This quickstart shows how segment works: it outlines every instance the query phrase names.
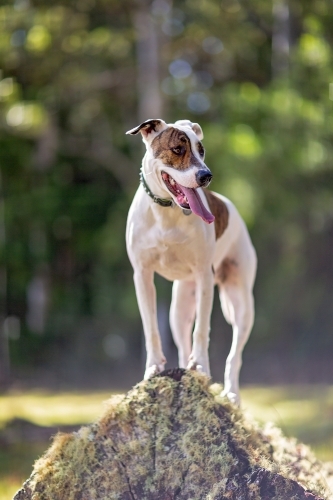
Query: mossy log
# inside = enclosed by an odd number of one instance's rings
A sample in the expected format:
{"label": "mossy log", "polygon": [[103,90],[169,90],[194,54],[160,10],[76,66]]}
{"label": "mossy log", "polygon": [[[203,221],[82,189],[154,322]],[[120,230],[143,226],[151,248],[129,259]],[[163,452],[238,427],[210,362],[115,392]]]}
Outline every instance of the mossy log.
{"label": "mossy log", "polygon": [[107,404],[107,409],[99,421],[70,434],[58,434],[50,448],[36,463],[32,474],[15,496],[14,500],[181,500],[260,500],[316,500],[329,498],[326,488],[331,471],[318,462],[304,445],[285,439],[273,426],[263,430],[243,416],[242,412],[218,395],[219,389],[210,385],[207,378],[195,372],[176,369],[164,372],[148,381],[142,382],[126,395],[112,398]]}

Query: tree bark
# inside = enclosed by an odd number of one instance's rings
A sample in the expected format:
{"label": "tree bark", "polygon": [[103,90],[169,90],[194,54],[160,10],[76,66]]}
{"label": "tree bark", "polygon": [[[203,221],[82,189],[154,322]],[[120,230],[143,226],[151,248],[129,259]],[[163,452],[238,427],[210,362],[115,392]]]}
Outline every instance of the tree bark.
{"label": "tree bark", "polygon": [[3,184],[2,173],[0,169],[0,248],[4,256],[4,260],[0,268],[0,392],[5,391],[10,387],[10,362],[9,343],[9,339],[4,327],[4,322],[7,315],[7,278],[6,255],[6,238],[5,215],[5,201],[3,189]]}
{"label": "tree bark", "polygon": [[[307,482],[322,488],[316,474],[325,480],[325,472],[313,457],[302,454],[302,464],[299,459],[299,444],[292,453],[288,448],[288,456],[283,457],[283,470],[288,470],[288,475],[281,473],[280,462],[274,455],[277,447],[283,448],[246,420],[240,411],[224,399],[214,395],[208,384],[208,379],[196,373],[178,369],[166,371],[150,380],[139,384],[125,396],[110,400],[106,412],[99,421],[71,434],[59,434],[50,449],[36,464],[32,474],[15,496],[13,500],[100,500],[104,499],[117,500],[256,500],[282,499],[305,500],[319,500],[325,498],[312,491],[307,490]],[[302,477],[303,484],[297,481],[297,477]]]}
{"label": "tree bark", "polygon": [[9,388],[10,382],[10,366],[9,345],[9,341],[8,336],[4,328],[4,317],[0,315],[0,392],[5,391]]}
{"label": "tree bark", "polygon": [[151,2],[144,0],[138,0],[137,5],[137,9],[134,16],[134,25],[136,33],[137,65],[138,75],[137,74],[138,90],[138,115],[139,121],[143,121],[149,118],[160,118],[163,114],[163,104],[160,89],[160,55],[159,51],[160,37],[157,27],[151,14]]}
{"label": "tree bark", "polygon": [[290,15],[289,6],[287,0],[273,0],[273,23],[272,46],[272,72],[273,78],[283,76],[288,77],[289,65],[290,37]]}

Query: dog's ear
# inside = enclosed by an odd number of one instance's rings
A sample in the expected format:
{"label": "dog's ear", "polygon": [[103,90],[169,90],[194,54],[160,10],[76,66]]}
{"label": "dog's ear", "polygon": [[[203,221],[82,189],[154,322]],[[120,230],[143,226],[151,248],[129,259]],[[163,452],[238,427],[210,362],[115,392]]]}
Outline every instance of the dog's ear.
{"label": "dog's ear", "polygon": [[126,134],[135,135],[140,132],[144,141],[149,143],[161,132],[169,126],[163,120],[159,119],[149,119],[142,123],[138,126],[126,132]]}
{"label": "dog's ear", "polygon": [[187,127],[186,126],[191,128],[197,136],[199,140],[202,140],[204,136],[201,127],[198,123],[193,123],[189,120],[179,120],[175,122],[175,125],[183,126]]}

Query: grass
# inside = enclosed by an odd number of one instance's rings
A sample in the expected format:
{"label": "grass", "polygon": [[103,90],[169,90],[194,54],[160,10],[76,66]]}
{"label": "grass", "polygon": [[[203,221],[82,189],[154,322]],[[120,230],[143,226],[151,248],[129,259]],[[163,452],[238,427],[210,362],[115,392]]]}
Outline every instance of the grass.
{"label": "grass", "polygon": [[49,443],[39,443],[33,446],[29,443],[28,445],[24,444],[14,445],[7,449],[0,448],[0,500],[11,500],[15,492],[20,488],[22,484],[29,476],[32,470],[32,465],[36,459],[44,452]]}
{"label": "grass", "polygon": [[[242,387],[242,408],[252,414],[254,418],[262,422],[272,421],[280,427],[287,436],[293,436],[310,445],[318,457],[323,460],[333,460],[333,387],[327,386],[292,386],[256,387]],[[110,393],[104,392],[74,393],[58,393],[35,391],[23,393],[13,391],[8,394],[0,396],[0,429],[4,427],[9,421],[16,417],[27,419],[37,424],[46,426],[66,424],[82,424],[91,422],[100,416],[103,410],[103,402],[110,397]],[[34,445],[28,444],[15,444],[6,449],[0,448],[0,500],[11,500],[14,494],[31,472],[33,463],[45,450],[50,444],[46,442]]]}
{"label": "grass", "polygon": [[87,423],[92,421],[98,417],[102,411],[102,402],[108,399],[111,394],[106,392],[76,393],[54,393],[42,391],[34,391],[26,393],[11,392],[7,395],[0,396],[0,428],[13,418],[18,417],[25,419],[37,424],[46,426],[83,423]]}
{"label": "grass", "polygon": [[[23,393],[14,391],[0,397],[0,431],[8,422],[17,417],[28,420],[39,425],[48,426],[70,424],[83,424],[92,422],[99,417],[103,410],[103,402],[110,397],[110,393],[104,392],[76,393],[56,393],[41,391],[34,391]],[[11,500],[14,494],[21,486],[24,481],[30,475],[34,461],[46,450],[50,443],[44,442],[35,445],[27,444],[16,444],[4,449],[0,444],[0,500]]]}
{"label": "grass", "polygon": [[325,385],[302,385],[298,386],[262,387],[247,387],[243,389],[243,409],[247,410],[258,420],[262,422],[272,421],[283,430],[284,434],[289,437],[295,437],[299,440],[311,446],[318,458],[324,461],[333,461],[333,387]]}

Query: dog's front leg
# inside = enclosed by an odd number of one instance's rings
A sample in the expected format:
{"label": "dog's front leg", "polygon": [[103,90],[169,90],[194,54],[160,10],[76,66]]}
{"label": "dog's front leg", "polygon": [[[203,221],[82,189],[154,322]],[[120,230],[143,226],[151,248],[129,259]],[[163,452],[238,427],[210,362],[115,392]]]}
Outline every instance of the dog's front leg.
{"label": "dog's front leg", "polygon": [[163,354],[162,349],[157,320],[156,299],[156,290],[154,284],[154,273],[150,270],[144,270],[142,269],[134,272],[134,280],[138,304],[142,320],[145,338],[147,355],[146,367],[144,379],[148,379],[158,373],[164,370],[164,367],[166,360]]}
{"label": "dog's front leg", "polygon": [[208,351],[209,344],[210,324],[211,311],[213,303],[214,281],[212,269],[210,267],[205,274],[199,276],[196,280],[196,318],[193,336],[193,344],[188,369],[196,369],[205,373],[210,377],[210,371]]}

